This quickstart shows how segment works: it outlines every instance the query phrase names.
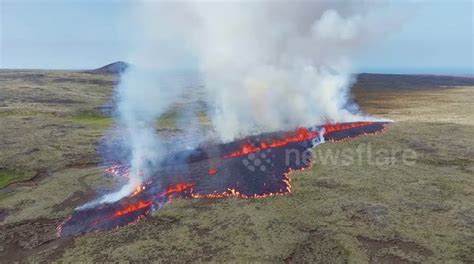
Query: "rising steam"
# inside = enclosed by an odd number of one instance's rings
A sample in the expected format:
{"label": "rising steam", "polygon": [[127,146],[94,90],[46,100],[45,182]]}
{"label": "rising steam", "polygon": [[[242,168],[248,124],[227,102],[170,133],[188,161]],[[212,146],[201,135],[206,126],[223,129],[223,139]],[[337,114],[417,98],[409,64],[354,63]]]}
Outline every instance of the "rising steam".
{"label": "rising steam", "polygon": [[118,120],[125,134],[131,154],[131,180],[120,192],[103,197],[101,201],[106,202],[117,200],[129,193],[144,180],[162,159],[164,150],[156,131],[156,121],[175,102],[181,93],[186,92],[185,87],[197,87],[184,84],[178,74],[191,70],[200,75],[205,89],[210,120],[216,133],[223,142],[254,133],[293,129],[298,126],[311,126],[331,121],[344,122],[367,119],[349,99],[349,88],[353,81],[351,63],[351,56],[381,34],[373,28],[383,22],[370,10],[383,7],[371,1],[354,1],[350,3],[339,1],[241,1],[218,2],[186,1],[142,1],[136,5],[137,34],[134,38],[135,48],[129,60],[136,66],[123,75],[119,87]]}

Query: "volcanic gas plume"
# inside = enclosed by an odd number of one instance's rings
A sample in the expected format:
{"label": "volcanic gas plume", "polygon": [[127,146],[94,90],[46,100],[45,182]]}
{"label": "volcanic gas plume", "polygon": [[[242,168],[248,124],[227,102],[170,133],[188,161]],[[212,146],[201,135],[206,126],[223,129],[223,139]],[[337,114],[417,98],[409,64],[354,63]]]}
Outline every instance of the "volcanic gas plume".
{"label": "volcanic gas plume", "polygon": [[[96,230],[108,229],[135,221],[167,202],[172,197],[218,197],[232,195],[243,197],[256,197],[289,193],[291,188],[288,172],[304,168],[309,164],[286,162],[286,150],[303,151],[325,140],[334,140],[381,131],[385,123],[380,120],[361,114],[349,95],[349,88],[352,82],[350,61],[353,54],[382,34],[375,26],[384,22],[384,32],[395,24],[381,10],[387,6],[362,1],[347,3],[332,1],[275,2],[271,1],[240,2],[168,1],[136,1],[133,16],[133,35],[127,36],[134,48],[129,59],[133,64],[122,76],[116,92],[117,106],[116,120],[126,154],[109,170],[125,177],[127,181],[118,191],[107,194],[78,208],[61,227],[61,234],[74,234]],[[159,137],[156,131],[156,122],[177,105],[189,108],[175,113],[176,127],[186,134],[179,137],[192,138],[192,144],[181,149]],[[193,107],[193,103],[181,101],[183,97],[192,96],[199,87],[203,90],[203,108]],[[209,119],[212,129],[200,134],[200,122],[194,122],[203,111]],[[373,8],[385,18],[374,15]],[[260,155],[257,162],[254,155]]]}
{"label": "volcanic gas plume", "polygon": [[[185,95],[189,95],[198,87],[203,87],[207,115],[210,119],[217,141],[228,142],[251,135],[269,132],[293,130],[297,127],[307,127],[328,122],[349,122],[375,120],[360,113],[357,106],[350,101],[349,88],[353,80],[351,74],[351,57],[397,24],[391,17],[390,4],[378,4],[371,1],[344,2],[336,1],[210,1],[136,1],[131,16],[132,34],[127,35],[124,41],[130,41],[131,50],[129,60],[133,64],[123,75],[117,90],[118,107],[117,119],[124,137],[124,143],[131,153],[128,161],[131,167],[130,180],[119,192],[102,197],[97,203],[112,202],[132,192],[135,187],[152,175],[166,155],[166,148],[155,130],[155,122]],[[192,109],[186,117],[178,116],[185,131],[194,131],[189,125],[188,118],[195,118],[199,110]],[[383,24],[383,30],[376,26]]]}

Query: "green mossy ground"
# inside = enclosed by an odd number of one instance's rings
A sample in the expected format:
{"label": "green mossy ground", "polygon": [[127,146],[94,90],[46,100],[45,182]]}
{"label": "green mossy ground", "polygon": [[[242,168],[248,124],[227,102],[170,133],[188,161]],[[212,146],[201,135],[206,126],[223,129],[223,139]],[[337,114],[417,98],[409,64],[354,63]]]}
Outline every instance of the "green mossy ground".
{"label": "green mossy ground", "polygon": [[[113,124],[113,119],[102,114],[99,108],[110,100],[113,85],[117,80],[116,76],[63,71],[0,71],[0,234],[0,256],[4,261],[115,262],[190,262],[201,261],[224,262],[362,263],[451,262],[473,262],[474,242],[474,138],[473,87],[417,90],[395,89],[372,90],[357,89],[354,96],[365,112],[395,120],[383,134],[332,144],[325,144],[313,149],[316,157],[314,166],[309,170],[292,174],[292,194],[259,199],[178,199],[136,224],[113,231],[87,234],[69,240],[55,239],[55,227],[77,206],[94,196],[97,189],[104,191],[114,186],[113,180],[102,175],[96,149],[99,140]],[[386,156],[379,156],[379,162],[364,154],[348,165],[339,157],[330,162],[324,160],[324,155],[347,151],[354,153],[359,148],[367,149],[369,145],[373,152],[382,151]],[[174,127],[176,115],[171,112],[157,122],[157,128],[165,131]],[[416,152],[407,163],[401,162],[403,152]],[[205,116],[199,118],[207,122]]]}

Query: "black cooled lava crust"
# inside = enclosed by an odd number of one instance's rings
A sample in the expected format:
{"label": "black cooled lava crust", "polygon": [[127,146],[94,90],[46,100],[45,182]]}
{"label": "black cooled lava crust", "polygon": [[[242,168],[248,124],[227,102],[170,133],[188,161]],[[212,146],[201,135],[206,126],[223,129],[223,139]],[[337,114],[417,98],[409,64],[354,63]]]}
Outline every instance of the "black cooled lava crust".
{"label": "black cooled lava crust", "polygon": [[[258,197],[273,194],[284,194],[290,192],[288,172],[292,170],[299,170],[309,166],[311,161],[311,152],[307,150],[313,147],[315,143],[314,138],[298,142],[292,142],[280,147],[271,148],[235,157],[226,157],[226,155],[238,149],[244,144],[249,144],[256,146],[263,141],[268,142],[272,140],[284,138],[288,132],[276,132],[253,136],[225,144],[206,144],[194,150],[178,152],[169,156],[162,165],[160,170],[156,172],[154,177],[144,184],[144,190],[133,196],[126,197],[117,202],[109,204],[104,204],[90,208],[75,211],[59,228],[60,235],[74,235],[99,230],[107,230],[126,225],[145,216],[151,211],[166,202],[171,197],[223,197],[227,195],[236,195],[242,197]],[[382,131],[387,124],[386,122],[374,122],[367,125],[345,129],[341,131],[328,132],[324,134],[324,141],[337,141],[352,138],[366,134],[372,134]],[[166,193],[167,189],[181,183],[193,185],[180,192]],[[313,127],[310,131],[319,131],[322,127]],[[127,209],[134,209],[128,213]]]}

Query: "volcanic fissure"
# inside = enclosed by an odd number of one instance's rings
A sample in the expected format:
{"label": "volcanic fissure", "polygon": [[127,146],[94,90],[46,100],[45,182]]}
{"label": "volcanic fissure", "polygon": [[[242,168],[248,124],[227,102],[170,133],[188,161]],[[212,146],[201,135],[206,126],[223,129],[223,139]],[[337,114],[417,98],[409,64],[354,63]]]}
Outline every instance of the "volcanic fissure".
{"label": "volcanic fissure", "polygon": [[[97,204],[84,208],[76,209],[58,228],[58,236],[70,236],[94,231],[109,230],[136,222],[175,198],[200,198],[204,199],[221,198],[232,196],[242,198],[260,198],[277,195],[285,195],[291,193],[291,172],[306,169],[312,163],[287,160],[286,153],[289,150],[302,152],[328,141],[333,142],[369,134],[375,134],[383,131],[389,122],[353,122],[351,123],[334,123],[307,128],[299,128],[292,132],[279,132],[267,133],[248,137],[228,143],[215,144],[209,143],[203,144],[192,150],[181,151],[165,159],[151,178],[137,187],[133,193],[115,202]],[[130,172],[129,166],[118,164],[107,168],[105,172],[116,176],[127,177]]]}

